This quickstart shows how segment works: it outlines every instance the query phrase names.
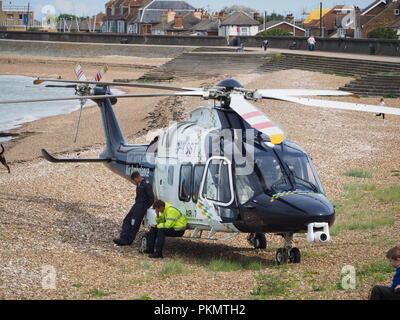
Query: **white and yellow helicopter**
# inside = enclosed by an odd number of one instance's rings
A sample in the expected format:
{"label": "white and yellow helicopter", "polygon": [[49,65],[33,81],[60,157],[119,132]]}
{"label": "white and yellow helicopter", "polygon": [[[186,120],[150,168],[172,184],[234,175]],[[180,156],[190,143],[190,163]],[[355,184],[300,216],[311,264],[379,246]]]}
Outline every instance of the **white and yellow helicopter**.
{"label": "white and yellow helicopter", "polygon": [[[250,102],[262,99],[271,99],[293,102],[308,106],[400,115],[400,109],[379,107],[370,105],[305,98],[300,96],[351,96],[351,93],[333,90],[249,90],[233,79],[225,79],[213,87],[203,88],[192,88],[136,83],[98,82],[102,77],[97,77],[92,81],[87,81],[77,68],[78,80],[38,79],[33,83],[57,82],[76,87],[76,97],[10,101],[0,101],[0,104],[69,100],[93,100],[98,104],[103,122],[106,144],[98,159],[58,159],[42,149],[43,157],[54,163],[103,163],[114,172],[129,180],[133,171],[139,171],[153,186],[156,197],[171,203],[188,217],[189,237],[194,239],[227,240],[241,233],[249,234],[248,241],[256,248],[266,248],[265,233],[280,234],[284,239],[284,246],[276,251],[276,263],[299,263],[301,259],[300,249],[292,247],[293,235],[297,233],[307,233],[308,242],[330,242],[329,228],[335,221],[335,211],[333,205],[327,198],[311,159],[302,148],[286,139],[283,131]],[[126,143],[113,109],[118,98],[159,97],[182,96],[197,97],[208,102],[191,112],[187,121],[172,124],[149,144],[131,145]],[[110,86],[138,87],[172,91],[144,94],[111,94]],[[153,224],[154,214],[150,209],[144,222],[146,226]],[[144,250],[147,245],[147,234],[141,238],[141,245]],[[215,235],[221,232],[229,234],[225,237],[217,239]]]}

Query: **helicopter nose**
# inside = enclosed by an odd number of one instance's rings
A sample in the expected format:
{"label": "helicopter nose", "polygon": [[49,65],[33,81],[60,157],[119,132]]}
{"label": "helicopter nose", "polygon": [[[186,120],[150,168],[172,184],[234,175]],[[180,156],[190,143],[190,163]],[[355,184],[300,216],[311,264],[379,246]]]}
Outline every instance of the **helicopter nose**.
{"label": "helicopter nose", "polygon": [[285,193],[271,197],[264,194],[254,198],[248,204],[244,205],[241,216],[245,224],[252,229],[257,228],[258,232],[307,232],[307,226],[311,223],[319,223],[324,222],[332,225],[335,218],[335,211],[333,206],[324,194],[308,193]]}

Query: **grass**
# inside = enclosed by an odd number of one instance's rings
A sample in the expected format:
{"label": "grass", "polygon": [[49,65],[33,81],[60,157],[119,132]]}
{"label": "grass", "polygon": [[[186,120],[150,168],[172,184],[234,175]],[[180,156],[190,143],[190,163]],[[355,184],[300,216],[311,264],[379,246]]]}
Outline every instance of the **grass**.
{"label": "grass", "polygon": [[371,263],[359,267],[359,271],[356,273],[360,276],[368,276],[373,275],[377,273],[384,274],[390,273],[394,273],[394,269],[388,262],[388,260],[378,260]]}
{"label": "grass", "polygon": [[114,293],[110,293],[102,291],[96,288],[93,289],[86,292],[84,293],[92,297],[103,297],[108,296]]}
{"label": "grass", "polygon": [[153,300],[148,296],[142,296],[136,299],[133,300],[140,300],[144,301],[149,300]]}
{"label": "grass", "polygon": [[375,197],[380,201],[385,203],[394,202],[399,202],[400,200],[400,186],[392,186],[381,190],[377,190],[375,193]]}
{"label": "grass", "polygon": [[80,283],[79,283],[72,284],[72,287],[77,288],[81,288],[82,286],[82,284]]}
{"label": "grass", "polygon": [[385,93],[384,98],[389,99],[395,99],[399,97],[395,94],[386,94]]}
{"label": "grass", "polygon": [[275,53],[271,59],[270,61],[274,63],[278,62],[282,60],[282,54],[278,53]]}
{"label": "grass", "polygon": [[174,275],[184,274],[188,272],[187,268],[184,263],[180,260],[176,259],[172,259],[165,262],[159,272],[159,276],[163,278],[168,277]]}
{"label": "grass", "polygon": [[229,272],[243,270],[261,270],[265,268],[265,266],[261,259],[255,258],[250,258],[244,257],[246,258],[241,258],[237,261],[233,261],[228,259],[222,258],[213,259],[209,261],[208,268],[209,270],[219,272]]}
{"label": "grass", "polygon": [[291,288],[293,284],[286,280],[282,280],[283,277],[282,274],[277,276],[269,274],[268,275],[264,274],[260,274],[256,276],[257,283],[256,287],[249,293],[255,298],[258,299],[267,299],[268,297],[281,295],[285,294],[286,291]]}
{"label": "grass", "polygon": [[362,170],[363,169],[353,169],[345,172],[344,175],[352,177],[361,178],[372,178],[372,174],[370,172]]}
{"label": "grass", "polygon": [[345,192],[342,199],[334,201],[337,216],[337,220],[331,230],[331,234],[334,236],[344,231],[351,231],[356,230],[369,231],[389,225],[393,225],[396,220],[392,212],[383,207],[383,203],[391,203],[396,201],[400,201],[400,186],[394,186],[383,189],[379,189],[373,184],[361,184],[351,183],[344,186]]}

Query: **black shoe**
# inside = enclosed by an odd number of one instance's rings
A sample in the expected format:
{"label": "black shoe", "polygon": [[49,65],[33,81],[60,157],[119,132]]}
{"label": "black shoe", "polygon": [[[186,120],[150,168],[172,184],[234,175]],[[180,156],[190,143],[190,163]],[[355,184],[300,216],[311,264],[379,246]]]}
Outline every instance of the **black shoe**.
{"label": "black shoe", "polygon": [[147,254],[154,254],[154,250],[144,250],[146,251],[142,251],[142,253]]}
{"label": "black shoe", "polygon": [[129,244],[118,238],[114,239],[113,238],[113,242],[118,246],[129,246]]}
{"label": "black shoe", "polygon": [[162,252],[157,252],[157,251],[149,255],[149,258],[156,259],[162,259],[163,257]]}

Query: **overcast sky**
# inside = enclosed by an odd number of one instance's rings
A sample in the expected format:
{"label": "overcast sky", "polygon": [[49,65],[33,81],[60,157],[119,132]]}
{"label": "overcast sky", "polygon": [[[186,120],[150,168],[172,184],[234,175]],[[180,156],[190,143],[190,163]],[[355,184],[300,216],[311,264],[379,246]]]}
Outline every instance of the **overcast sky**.
{"label": "overcast sky", "polygon": [[[226,6],[235,5],[245,5],[261,12],[267,11],[285,14],[289,13],[293,13],[297,16],[301,16],[303,11],[319,8],[320,0],[286,0],[282,1],[262,0],[186,0],[194,7],[207,9],[211,11],[217,11]],[[104,4],[108,1],[104,0],[19,0],[2,0],[5,5],[11,2],[15,5],[25,5],[29,2],[35,13],[35,18],[40,19],[42,10],[46,5],[50,5],[54,6],[56,10],[56,14],[63,13],[69,13],[81,16],[93,15],[104,10]],[[345,4],[349,5],[353,4],[362,8],[373,2],[373,0],[324,0],[323,3],[324,8],[330,8],[337,4]]]}

